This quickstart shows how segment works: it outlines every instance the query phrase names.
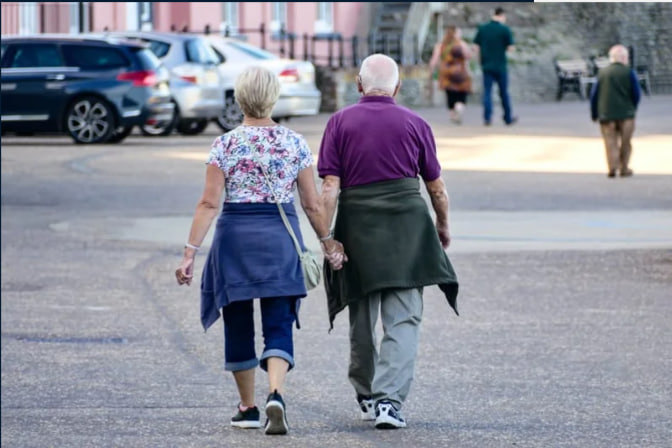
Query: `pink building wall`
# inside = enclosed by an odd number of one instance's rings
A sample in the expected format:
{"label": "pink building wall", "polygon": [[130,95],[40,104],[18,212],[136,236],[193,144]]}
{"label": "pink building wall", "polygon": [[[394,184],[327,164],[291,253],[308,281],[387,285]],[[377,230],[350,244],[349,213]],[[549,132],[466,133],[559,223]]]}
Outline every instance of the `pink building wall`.
{"label": "pink building wall", "polygon": [[1,2],[1,34],[6,35],[19,34],[19,9],[18,2]]}
{"label": "pink building wall", "polygon": [[[159,31],[170,31],[173,25],[179,30],[186,26],[191,32],[203,32],[207,24],[214,33],[219,32],[223,19],[223,2],[153,2],[153,29]],[[95,31],[122,31],[134,26],[135,21],[126,23],[130,16],[133,21],[133,11],[127,2],[90,2],[91,14],[90,30]],[[316,33],[316,22],[318,18],[318,2],[286,2],[286,31],[296,34],[295,57],[303,57],[303,34],[312,35]],[[278,53],[282,44],[271,36],[271,26],[273,6],[271,2],[238,2],[238,28],[244,30],[258,30],[263,22],[267,30],[265,44],[268,50]],[[38,28],[37,32],[66,33],[70,32],[70,2],[38,2],[36,10]],[[367,4],[359,2],[332,2],[333,32],[341,34],[344,38],[349,39],[355,34],[359,24],[358,19]],[[2,2],[2,34],[18,34],[20,25],[19,12],[19,2]],[[327,41],[318,41],[309,47],[321,58],[326,57],[328,45]],[[259,33],[245,33],[248,43],[261,46],[261,38]],[[344,48],[346,57],[350,56],[350,45],[345,44]],[[334,55],[338,52],[337,45],[333,45]],[[40,16],[44,12],[44,19]]]}
{"label": "pink building wall", "polygon": [[91,31],[102,31],[107,28],[109,31],[122,30],[126,30],[126,4],[123,2],[91,2],[92,13],[91,14],[92,18]]}

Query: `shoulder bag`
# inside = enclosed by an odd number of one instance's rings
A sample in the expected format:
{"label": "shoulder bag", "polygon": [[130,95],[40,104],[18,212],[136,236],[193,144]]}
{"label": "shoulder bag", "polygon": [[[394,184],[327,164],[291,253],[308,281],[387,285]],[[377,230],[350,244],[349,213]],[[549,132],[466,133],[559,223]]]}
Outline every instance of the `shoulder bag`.
{"label": "shoulder bag", "polygon": [[[302,251],[300,244],[281,204],[278,200],[266,170],[258,157],[257,162],[262,171],[264,179],[273,197],[274,201],[277,206],[283,222],[293,241],[296,250],[301,262],[303,273],[305,286],[307,290],[311,290],[317,287],[320,281],[322,268],[314,253],[309,250]],[[250,148],[250,151],[254,154],[256,154],[253,149],[243,131],[240,128],[238,133]]]}

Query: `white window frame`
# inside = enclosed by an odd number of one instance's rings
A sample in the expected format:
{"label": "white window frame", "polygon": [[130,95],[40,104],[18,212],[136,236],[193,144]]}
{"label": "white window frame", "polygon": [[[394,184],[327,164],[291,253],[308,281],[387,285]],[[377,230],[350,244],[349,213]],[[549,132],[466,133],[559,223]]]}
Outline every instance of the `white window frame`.
{"label": "white window frame", "polygon": [[69,15],[70,19],[69,26],[69,34],[78,34],[80,30],[80,22],[83,22],[83,28],[85,32],[90,30],[89,17],[89,9],[90,7],[89,2],[83,2],[81,12],[83,12],[83,16],[80,16],[80,2],[69,2]]}
{"label": "white window frame", "polygon": [[35,34],[39,32],[37,16],[37,2],[19,2],[19,35]]}
{"label": "white window frame", "polygon": [[271,14],[270,31],[274,33],[279,33],[284,23],[285,31],[287,31],[287,2],[271,2]]}
{"label": "white window frame", "polygon": [[334,7],[333,2],[317,2],[317,18],[315,24],[315,33],[332,33],[334,30],[334,19]]}
{"label": "white window frame", "polygon": [[[143,11],[143,16],[139,16],[138,20],[138,24],[142,31],[152,31],[153,28],[151,8],[152,8],[152,2],[138,2],[138,7],[139,11]],[[139,8],[142,3],[143,5],[142,9]]]}
{"label": "white window frame", "polygon": [[138,3],[137,2],[126,2],[126,31],[139,31]]}
{"label": "white window frame", "polygon": [[237,35],[239,28],[239,2],[222,2],[222,21],[220,25],[220,30],[223,34],[228,24],[229,34],[232,36]]}

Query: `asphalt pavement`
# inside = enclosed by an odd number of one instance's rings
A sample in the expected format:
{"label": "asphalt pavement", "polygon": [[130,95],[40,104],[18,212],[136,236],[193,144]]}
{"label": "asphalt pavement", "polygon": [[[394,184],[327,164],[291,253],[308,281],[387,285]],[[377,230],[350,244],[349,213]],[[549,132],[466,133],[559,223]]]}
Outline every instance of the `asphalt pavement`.
{"label": "asphalt pavement", "polygon": [[[1,324],[1,446],[8,447],[663,447],[672,446],[672,158],[672,96],[644,97],[635,131],[632,178],[607,179],[603,147],[597,126],[588,120],[587,103],[576,101],[516,106],[518,125],[482,127],[478,105],[470,105],[463,126],[450,125],[445,109],[418,110],[432,124],[451,200],[453,242],[448,252],[460,278],[459,317],[455,317],[437,288],[427,288],[416,375],[404,412],[409,428],[396,431],[376,431],[371,423],[359,421],[354,393],[347,380],[347,315],[339,315],[330,334],[323,287],[312,291],[302,306],[302,329],[295,332],[296,367],[288,376],[286,396],[290,434],[283,437],[266,437],[261,430],[234,430],[228,425],[238,400],[232,377],[223,370],[223,334],[219,321],[205,334],[200,326],[198,284],[178,288],[173,276],[204,179],[204,159],[219,129],[212,125],[201,136],[150,138],[135,134],[119,145],[75,145],[65,136],[2,137],[1,222],[2,277]],[[290,120],[286,125],[304,134],[316,155],[328,115]],[[262,405],[268,392],[263,371],[258,371],[257,404]],[[305,237],[314,248],[317,244],[302,216]]]}

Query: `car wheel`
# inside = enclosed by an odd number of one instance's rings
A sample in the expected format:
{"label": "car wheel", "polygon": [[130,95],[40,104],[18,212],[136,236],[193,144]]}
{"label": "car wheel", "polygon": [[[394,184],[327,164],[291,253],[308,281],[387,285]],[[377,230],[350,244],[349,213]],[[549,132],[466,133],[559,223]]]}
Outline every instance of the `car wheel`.
{"label": "car wheel", "polygon": [[133,126],[118,126],[114,131],[111,137],[109,138],[108,143],[118,143],[122,141],[132,132]]}
{"label": "car wheel", "polygon": [[179,115],[176,109],[175,112],[171,120],[167,121],[157,122],[153,124],[144,124],[139,127],[143,135],[148,136],[167,136],[171,134],[175,128],[176,124],[178,123]]}
{"label": "car wheel", "polygon": [[233,130],[241,124],[243,120],[243,113],[233,96],[227,96],[225,102],[225,106],[223,114],[216,119],[217,124],[223,131],[227,132]]}
{"label": "car wheel", "polygon": [[103,143],[109,140],[113,133],[115,128],[114,124],[115,118],[111,107],[103,100],[96,97],[91,96],[78,99],[72,104],[68,110],[66,117],[66,128],[68,133],[76,143],[83,144],[88,144]]}
{"label": "car wheel", "polygon": [[207,119],[199,119],[197,120],[181,120],[177,125],[177,131],[184,135],[195,135],[199,134],[204,131],[210,121]]}

